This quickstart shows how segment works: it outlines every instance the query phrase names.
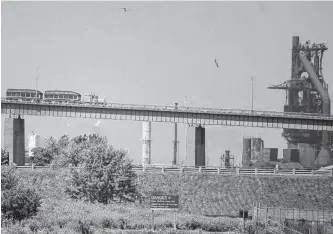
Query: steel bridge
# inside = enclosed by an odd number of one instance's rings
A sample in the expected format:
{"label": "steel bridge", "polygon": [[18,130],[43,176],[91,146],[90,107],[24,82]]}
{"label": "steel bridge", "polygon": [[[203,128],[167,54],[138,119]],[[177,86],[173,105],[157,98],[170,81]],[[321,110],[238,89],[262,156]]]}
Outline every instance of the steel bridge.
{"label": "steel bridge", "polygon": [[293,129],[316,130],[333,131],[333,115],[322,115],[307,113],[292,113],[268,111],[258,111],[234,109],[217,109],[213,108],[179,107],[163,105],[144,105],[130,104],[108,103],[59,103],[55,102],[51,103],[40,103],[24,101],[14,101],[1,98],[1,113],[13,117],[29,115],[80,118],[106,119],[117,120],[143,121],[158,122],[183,123],[194,125],[214,125],[233,126],[250,127],[273,128],[286,128]]}

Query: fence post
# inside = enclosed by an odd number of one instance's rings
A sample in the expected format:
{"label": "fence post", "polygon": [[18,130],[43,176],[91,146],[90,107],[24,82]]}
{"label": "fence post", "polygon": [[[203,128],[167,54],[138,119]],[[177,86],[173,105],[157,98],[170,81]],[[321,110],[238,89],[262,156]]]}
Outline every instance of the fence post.
{"label": "fence post", "polygon": [[293,168],[292,174],[295,175],[296,174],[296,170],[294,169]]}
{"label": "fence post", "polygon": [[257,220],[256,224],[257,226],[259,221],[260,222],[259,212],[260,204],[260,203],[257,202],[256,207],[256,211],[257,215],[256,213]]}
{"label": "fence post", "polygon": [[314,170],[311,170],[311,174],[313,177],[314,173]]}
{"label": "fence post", "polygon": [[255,175],[259,174],[258,173],[258,169],[256,167],[255,169]]}
{"label": "fence post", "polygon": [[183,173],[183,167],[181,165],[180,169],[180,173]]}
{"label": "fence post", "polygon": [[217,173],[220,174],[221,170],[219,167]]}
{"label": "fence post", "polygon": [[36,169],[35,168],[35,166],[33,162],[31,165],[32,170]]}
{"label": "fence post", "polygon": [[238,166],[236,169],[236,174],[240,174],[240,170]]}
{"label": "fence post", "polygon": [[252,216],[253,221],[256,221],[256,213],[255,209],[256,211],[256,206],[254,202],[253,203],[252,205],[253,209],[253,218]]}
{"label": "fence post", "polygon": [[165,171],[164,164],[162,167],[162,173],[166,172]]}
{"label": "fence post", "polygon": [[295,222],[294,211],[294,207],[293,209],[293,226],[295,226]]}
{"label": "fence post", "polygon": [[268,207],[266,203],[265,214],[265,229],[267,227],[267,223],[268,213]]}
{"label": "fence post", "polygon": [[257,204],[257,213],[259,223],[261,220],[261,213],[262,215],[261,210],[261,204],[259,201]]}
{"label": "fence post", "polygon": [[203,172],[202,171],[202,167],[200,165],[199,169],[199,173]]}
{"label": "fence post", "polygon": [[333,176],[333,170],[330,170],[330,175]]}

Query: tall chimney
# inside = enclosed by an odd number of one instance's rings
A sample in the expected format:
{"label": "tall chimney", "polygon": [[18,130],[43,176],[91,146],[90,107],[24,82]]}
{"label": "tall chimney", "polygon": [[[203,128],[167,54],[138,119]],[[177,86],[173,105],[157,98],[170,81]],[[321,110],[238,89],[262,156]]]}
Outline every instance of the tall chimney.
{"label": "tall chimney", "polygon": [[142,146],[142,166],[146,165],[151,163],[151,122],[143,122],[143,130],[142,141],[143,145]]}

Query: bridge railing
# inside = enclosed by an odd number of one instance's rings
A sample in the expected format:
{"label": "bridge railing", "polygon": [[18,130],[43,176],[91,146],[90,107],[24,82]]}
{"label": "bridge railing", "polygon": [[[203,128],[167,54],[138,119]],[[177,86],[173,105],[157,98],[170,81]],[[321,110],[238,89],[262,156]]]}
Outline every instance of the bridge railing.
{"label": "bridge railing", "polygon": [[24,101],[10,100],[6,100],[6,98],[2,97],[2,103],[20,103],[42,105],[52,105],[56,106],[60,105],[67,106],[73,106],[98,107],[105,108],[128,109],[133,109],[159,111],[164,111],[181,112],[192,113],[225,114],[247,115],[258,116],[264,116],[268,117],[272,116],[294,118],[301,118],[322,119],[333,120],[333,115],[311,113],[287,112],[267,111],[255,110],[229,109],[208,108],[196,107],[187,107],[179,106],[176,110],[175,106],[163,105],[149,105],[131,104],[109,103],[91,103],[77,102],[73,103],[69,102],[43,102],[37,103],[33,100],[34,101]]}

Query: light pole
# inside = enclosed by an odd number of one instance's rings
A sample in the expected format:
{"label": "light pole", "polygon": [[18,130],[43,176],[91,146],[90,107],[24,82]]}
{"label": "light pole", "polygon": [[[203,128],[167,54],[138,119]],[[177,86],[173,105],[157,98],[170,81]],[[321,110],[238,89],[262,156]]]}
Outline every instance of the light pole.
{"label": "light pole", "polygon": [[39,65],[37,65],[37,69],[36,84],[36,94],[35,99],[36,97],[36,103],[38,99],[37,96],[38,82],[39,74],[39,69],[42,67]]}
{"label": "light pole", "polygon": [[254,78],[252,77],[250,77],[251,81],[252,89],[251,93],[251,97],[252,111],[252,113],[254,109],[253,106],[253,94],[254,96],[253,91]]}

